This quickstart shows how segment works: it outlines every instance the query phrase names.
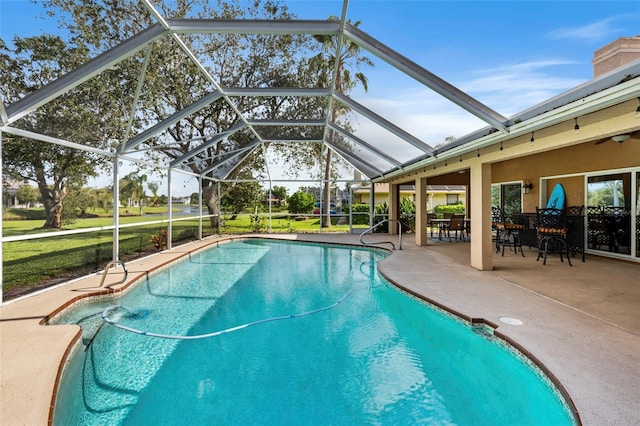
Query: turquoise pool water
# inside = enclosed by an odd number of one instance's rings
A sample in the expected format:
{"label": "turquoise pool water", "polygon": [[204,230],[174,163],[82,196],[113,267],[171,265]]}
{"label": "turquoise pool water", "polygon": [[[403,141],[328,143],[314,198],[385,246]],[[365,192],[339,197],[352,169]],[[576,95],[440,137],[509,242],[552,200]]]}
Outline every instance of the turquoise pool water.
{"label": "turquoise pool water", "polygon": [[[484,425],[574,425],[571,414],[556,391],[536,370],[489,334],[474,332],[469,325],[437,310],[390,285],[376,273],[376,264],[385,254],[360,248],[249,239],[232,242],[194,254],[190,258],[148,278],[119,299],[81,305],[55,322],[82,324],[84,347],[75,354],[63,376],[54,415],[54,425],[318,425],[391,424]],[[247,324],[253,325],[206,338],[187,340],[156,338],[123,330],[104,323],[100,316],[107,307],[118,304],[128,308],[109,310],[108,317],[117,324],[144,332],[178,336],[205,335]]]}

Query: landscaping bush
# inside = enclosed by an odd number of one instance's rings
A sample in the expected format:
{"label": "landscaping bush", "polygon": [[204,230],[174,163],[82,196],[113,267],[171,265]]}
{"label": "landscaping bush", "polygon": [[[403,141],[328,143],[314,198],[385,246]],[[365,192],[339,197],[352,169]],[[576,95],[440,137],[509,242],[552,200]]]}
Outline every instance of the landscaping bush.
{"label": "landscaping bush", "polygon": [[409,231],[407,230],[415,231],[415,224],[416,208],[415,204],[411,199],[407,198],[402,198],[400,204],[400,221],[403,227],[403,231]]}
{"label": "landscaping bush", "polygon": [[312,212],[314,207],[315,200],[313,195],[300,191],[298,191],[289,197],[287,201],[288,203],[288,209],[291,214],[307,214]]}
{"label": "landscaping bush", "polygon": [[369,225],[369,204],[364,204],[358,203],[356,204],[343,206],[343,211],[344,209],[345,214],[349,214],[352,208],[353,211],[352,225]]}
{"label": "landscaping bush", "polygon": [[267,228],[266,222],[266,218],[257,214],[254,214],[250,216],[250,229],[254,232],[258,233],[260,232],[264,232]]}
{"label": "landscaping bush", "polygon": [[434,212],[439,218],[443,218],[445,212],[446,213],[461,214],[465,214],[466,209],[462,202],[458,202],[457,204],[451,205],[439,205],[434,208]]}
{"label": "landscaping bush", "polygon": [[[389,211],[388,205],[386,201],[381,204],[376,204],[374,207],[374,225],[386,219],[388,219]],[[374,232],[379,233],[388,233],[388,221],[375,229]]]}
{"label": "landscaping bush", "polygon": [[151,235],[150,240],[151,242],[157,250],[166,250],[168,246],[168,235],[167,230],[162,230],[155,234]]}

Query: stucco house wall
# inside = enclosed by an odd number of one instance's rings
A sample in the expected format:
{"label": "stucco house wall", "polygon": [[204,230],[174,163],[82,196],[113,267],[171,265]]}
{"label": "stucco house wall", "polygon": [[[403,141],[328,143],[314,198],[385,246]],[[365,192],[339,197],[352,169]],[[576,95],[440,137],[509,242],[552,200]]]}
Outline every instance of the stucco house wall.
{"label": "stucco house wall", "polygon": [[[581,205],[585,204],[584,179],[583,174],[587,173],[640,166],[640,143],[634,138],[621,143],[610,140],[597,145],[593,142],[562,148],[552,151],[543,152],[524,157],[498,162],[492,164],[492,179],[494,183],[518,181],[527,179],[533,183],[533,187],[529,194],[523,194],[523,212],[535,212],[535,206],[539,207],[540,193],[540,179],[559,176],[548,180],[547,191],[541,199],[546,200],[555,183],[562,183],[565,189],[567,200],[567,205]],[[566,176],[578,174],[581,176]]]}

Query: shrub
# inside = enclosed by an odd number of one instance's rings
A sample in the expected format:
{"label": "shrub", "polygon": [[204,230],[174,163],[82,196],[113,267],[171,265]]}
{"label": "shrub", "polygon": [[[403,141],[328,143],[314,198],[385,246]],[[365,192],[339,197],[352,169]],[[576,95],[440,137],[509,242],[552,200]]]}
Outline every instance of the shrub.
{"label": "shrub", "polygon": [[150,238],[150,240],[154,246],[157,250],[163,250],[167,249],[168,245],[168,235],[166,230],[162,230],[157,233],[158,234],[153,234]]}
{"label": "shrub", "polygon": [[262,232],[266,230],[266,220],[264,216],[261,216],[257,214],[255,214],[250,216],[250,229],[254,232]]}
{"label": "shrub", "polygon": [[310,213],[313,211],[315,200],[313,195],[300,191],[298,191],[289,197],[287,201],[288,203],[288,209],[291,214],[301,214]]}
{"label": "shrub", "polygon": [[444,213],[465,214],[466,209],[464,205],[460,201],[458,204],[450,205],[439,205],[434,208],[434,212],[439,218],[443,218]]}
{"label": "shrub", "polygon": [[349,214],[351,210],[353,211],[352,222],[353,225],[369,225],[369,204],[362,204],[358,203],[360,204],[356,204],[344,206],[344,213]]}
{"label": "shrub", "polygon": [[[378,204],[374,206],[374,225],[388,218],[389,210],[386,200],[384,203]],[[374,232],[383,233],[388,233],[388,222],[376,228]]]}
{"label": "shrub", "polygon": [[[403,232],[410,230],[415,230],[415,203],[411,200],[407,198],[402,198],[400,206],[400,221],[403,227]],[[374,225],[388,218],[389,210],[387,202],[383,202],[382,204],[377,204],[374,209]],[[388,222],[376,228],[375,232],[385,233],[388,232]]]}
{"label": "shrub", "polygon": [[403,226],[403,230],[410,230],[415,231],[415,221],[416,209],[415,202],[408,198],[402,198],[400,204],[400,220]]}

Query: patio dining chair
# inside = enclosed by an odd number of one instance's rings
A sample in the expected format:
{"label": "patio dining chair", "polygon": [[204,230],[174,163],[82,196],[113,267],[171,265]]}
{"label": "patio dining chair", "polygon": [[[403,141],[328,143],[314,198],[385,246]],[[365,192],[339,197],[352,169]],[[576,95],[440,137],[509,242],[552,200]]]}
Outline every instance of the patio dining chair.
{"label": "patio dining chair", "polygon": [[450,222],[447,225],[446,231],[450,242],[452,242],[451,231],[455,232],[455,240],[460,239],[464,242],[464,233],[466,232],[465,225],[465,219],[464,215],[460,214],[461,215],[455,214],[450,218]]}
{"label": "patio dining chair", "polygon": [[569,246],[567,238],[566,213],[566,209],[544,208],[536,208],[538,223],[538,241],[539,241],[537,261],[543,256],[543,265],[546,265],[547,256],[550,251],[559,251],[561,261],[564,262],[563,255],[566,254],[567,260],[570,266],[572,266],[570,258]]}
{"label": "patio dining chair", "polygon": [[496,231],[496,253],[501,253],[504,257],[505,248],[508,247],[513,250],[517,255],[519,247],[521,255],[524,257],[524,254],[519,232],[525,229],[524,225],[512,222],[507,220],[502,209],[498,207],[492,207],[492,221],[494,213],[497,220],[495,223]]}
{"label": "patio dining chair", "polygon": [[433,237],[433,233],[434,227],[437,227],[437,223],[431,221],[434,219],[437,219],[437,215],[434,213],[427,213],[427,223],[430,230],[430,236]]}

